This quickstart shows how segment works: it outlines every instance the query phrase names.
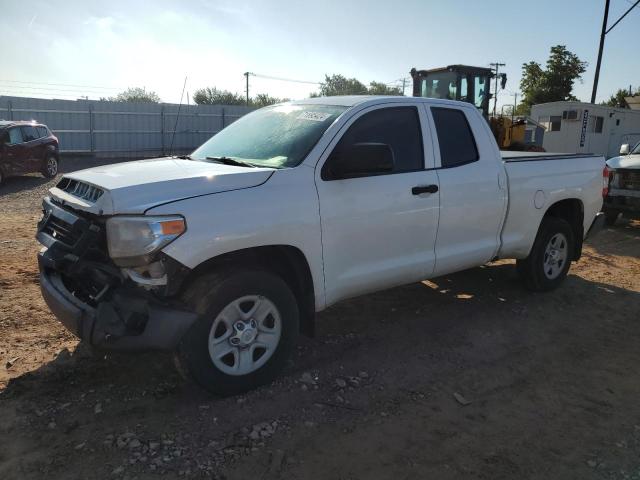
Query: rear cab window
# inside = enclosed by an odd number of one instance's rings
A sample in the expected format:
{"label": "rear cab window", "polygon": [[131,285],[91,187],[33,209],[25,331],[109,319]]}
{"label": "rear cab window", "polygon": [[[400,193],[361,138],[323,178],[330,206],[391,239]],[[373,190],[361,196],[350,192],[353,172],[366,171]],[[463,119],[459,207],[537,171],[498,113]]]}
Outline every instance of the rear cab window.
{"label": "rear cab window", "polygon": [[465,114],[462,110],[458,109],[438,107],[431,107],[431,112],[434,120],[440,151],[441,163],[441,167],[446,168],[454,167],[474,162],[479,159],[478,148],[472,131]]}

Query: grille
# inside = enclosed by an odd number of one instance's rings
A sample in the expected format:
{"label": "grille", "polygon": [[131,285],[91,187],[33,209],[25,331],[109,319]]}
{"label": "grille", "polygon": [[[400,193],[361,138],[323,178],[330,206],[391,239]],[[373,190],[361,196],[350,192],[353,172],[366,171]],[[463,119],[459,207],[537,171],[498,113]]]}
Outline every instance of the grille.
{"label": "grille", "polygon": [[50,215],[45,225],[42,229],[43,232],[70,247],[74,246],[80,238],[80,234],[74,232],[72,226],[63,220],[52,215]]}
{"label": "grille", "polygon": [[619,188],[626,189],[640,190],[640,171],[618,171],[618,184]]}
{"label": "grille", "polygon": [[94,203],[103,195],[104,191],[101,189],[92,185],[76,180],[68,178],[63,178],[57,185],[58,188],[74,196],[88,201]]}

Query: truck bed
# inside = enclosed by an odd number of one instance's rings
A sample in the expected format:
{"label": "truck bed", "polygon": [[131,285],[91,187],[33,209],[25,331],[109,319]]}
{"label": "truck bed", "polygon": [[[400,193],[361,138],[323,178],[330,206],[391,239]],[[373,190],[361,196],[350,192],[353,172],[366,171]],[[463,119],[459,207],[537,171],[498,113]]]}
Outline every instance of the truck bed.
{"label": "truck bed", "polygon": [[[509,205],[501,237],[502,243],[500,258],[523,258],[528,255],[542,218],[548,207],[565,198],[576,199],[581,202],[584,214],[583,231],[587,232],[596,214],[602,207],[602,174],[605,164],[604,157],[590,154],[559,154],[543,152],[501,152],[507,176],[509,195]],[[559,162],[539,163],[552,160],[564,160]]]}

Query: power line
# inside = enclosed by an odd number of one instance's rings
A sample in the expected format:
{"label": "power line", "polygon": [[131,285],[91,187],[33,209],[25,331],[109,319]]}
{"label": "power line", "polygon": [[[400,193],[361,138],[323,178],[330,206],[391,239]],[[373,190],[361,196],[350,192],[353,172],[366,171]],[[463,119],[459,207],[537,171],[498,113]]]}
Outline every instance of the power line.
{"label": "power line", "polygon": [[601,33],[596,67],[594,77],[594,81],[591,98],[591,103],[595,103],[602,59],[605,40],[605,36],[633,9],[640,4],[640,0],[638,0],[634,3],[631,6],[623,15],[616,20],[612,26],[607,29],[608,19],[610,0],[605,0],[605,6]]}
{"label": "power line", "polygon": [[631,6],[614,24],[605,31],[605,34],[609,33],[629,12],[639,4],[640,4],[640,0],[639,0],[632,4]]}
{"label": "power line", "polygon": [[88,93],[92,93],[106,95],[112,92],[99,91],[87,89],[80,90],[74,89],[63,89],[48,87],[37,87],[25,86],[5,85],[0,80],[0,89],[12,89],[31,90],[51,92],[76,92],[80,91]]}
{"label": "power line", "polygon": [[[85,96],[79,93],[73,94],[75,93],[41,92],[28,92],[17,90],[18,91],[0,87],[0,91],[9,96],[13,96],[30,97],[34,96],[39,97],[70,98],[76,99]],[[98,95],[92,94],[91,96],[95,97]]]}
{"label": "power line", "polygon": [[73,87],[84,88],[98,89],[115,90],[122,90],[125,88],[119,87],[93,86],[88,85],[66,84],[54,83],[36,82],[13,80],[0,79],[0,82],[12,83],[25,84],[36,85],[59,86]]}
{"label": "power line", "polygon": [[281,77],[266,75],[255,73],[248,72],[250,75],[256,77],[266,79],[282,81],[297,83],[306,84],[318,85],[324,82],[318,82],[303,80],[293,79]]}

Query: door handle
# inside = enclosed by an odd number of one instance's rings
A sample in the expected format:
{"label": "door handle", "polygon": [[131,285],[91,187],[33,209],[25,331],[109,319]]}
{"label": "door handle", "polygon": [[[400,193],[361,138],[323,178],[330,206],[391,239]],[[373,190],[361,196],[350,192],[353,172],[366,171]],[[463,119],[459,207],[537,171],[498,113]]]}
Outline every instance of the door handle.
{"label": "door handle", "polygon": [[438,185],[433,184],[431,185],[416,186],[412,188],[412,194],[415,195],[419,195],[425,193],[435,193],[439,191]]}

